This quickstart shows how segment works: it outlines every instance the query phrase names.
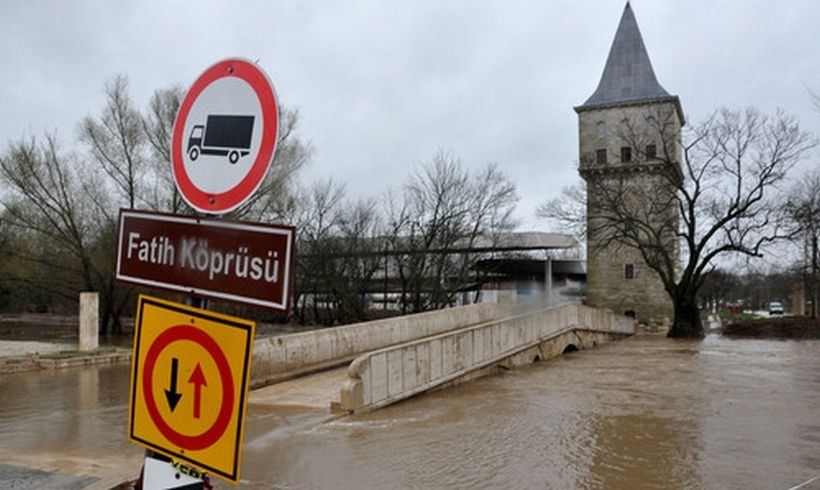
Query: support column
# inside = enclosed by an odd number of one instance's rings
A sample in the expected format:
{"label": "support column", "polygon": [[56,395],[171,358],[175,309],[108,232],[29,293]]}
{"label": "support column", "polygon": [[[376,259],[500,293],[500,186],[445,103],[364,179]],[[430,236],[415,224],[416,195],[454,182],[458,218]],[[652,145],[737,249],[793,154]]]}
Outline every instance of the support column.
{"label": "support column", "polygon": [[79,345],[78,349],[81,351],[92,351],[98,349],[99,345],[99,293],[95,292],[81,292],[80,297],[79,324]]}
{"label": "support column", "polygon": [[545,268],[545,278],[544,283],[547,306],[553,306],[552,291],[552,263],[551,258],[549,253],[547,251],[546,255]]}

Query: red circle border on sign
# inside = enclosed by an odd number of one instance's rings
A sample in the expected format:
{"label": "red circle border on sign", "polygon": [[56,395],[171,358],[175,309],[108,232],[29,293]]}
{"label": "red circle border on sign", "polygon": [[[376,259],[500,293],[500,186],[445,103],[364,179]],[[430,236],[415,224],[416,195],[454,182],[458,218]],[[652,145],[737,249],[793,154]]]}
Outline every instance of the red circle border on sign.
{"label": "red circle border on sign", "polygon": [[[147,352],[143,369],[142,387],[147,410],[152,420],[162,435],[170,442],[185,450],[199,450],[208,448],[218,441],[222,436],[230,423],[234,402],[234,389],[230,366],[224,354],[215,340],[203,331],[187,325],[177,325],[166,330],[155,339]],[[182,434],[172,428],[162,417],[157,406],[153,391],[153,373],[155,365],[160,353],[170,344],[182,340],[187,340],[197,343],[205,349],[216,363],[219,372],[222,385],[222,400],[219,412],[215,421],[207,430],[198,435],[190,436]]]}
{"label": "red circle border on sign", "polygon": [[[272,84],[265,73],[252,62],[238,58],[230,58],[219,62],[207,69],[193,84],[180,105],[173,128],[171,156],[173,175],[181,194],[192,207],[203,213],[218,214],[227,213],[240,205],[259,187],[272,161],[277,145],[279,123],[278,118],[278,101]],[[236,186],[221,193],[211,193],[205,192],[194,184],[185,168],[184,161],[184,127],[194,103],[203,91],[214,82],[225,77],[238,77],[247,83],[254,91],[258,97],[262,113],[262,126],[263,132],[257,156],[247,174]]]}

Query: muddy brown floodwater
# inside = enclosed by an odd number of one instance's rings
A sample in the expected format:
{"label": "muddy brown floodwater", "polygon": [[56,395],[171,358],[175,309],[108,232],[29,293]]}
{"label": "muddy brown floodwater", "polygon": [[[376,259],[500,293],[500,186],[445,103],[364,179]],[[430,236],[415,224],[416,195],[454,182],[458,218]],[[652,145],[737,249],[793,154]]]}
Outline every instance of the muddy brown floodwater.
{"label": "muddy brown floodwater", "polygon": [[[701,342],[673,340],[654,336],[639,336],[419,397],[371,414],[347,417],[322,423],[327,414],[292,408],[276,410],[249,405],[242,470],[243,488],[391,489],[415,488],[702,489],[820,489],[820,462],[820,341],[731,340],[711,335]],[[0,377],[0,461],[9,449],[19,453],[88,451],[93,445],[111,454],[139,451],[126,440],[128,367],[10,375]]]}

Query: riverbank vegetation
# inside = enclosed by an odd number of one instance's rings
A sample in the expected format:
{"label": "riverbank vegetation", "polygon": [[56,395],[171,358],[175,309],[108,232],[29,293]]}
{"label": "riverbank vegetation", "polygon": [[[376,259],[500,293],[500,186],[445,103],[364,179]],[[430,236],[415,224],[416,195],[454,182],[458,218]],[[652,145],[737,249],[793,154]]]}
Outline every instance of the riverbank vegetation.
{"label": "riverbank vegetation", "polygon": [[745,319],[739,319],[725,324],[721,331],[721,335],[736,338],[796,339],[820,339],[820,319],[801,316],[788,316],[784,317]]}

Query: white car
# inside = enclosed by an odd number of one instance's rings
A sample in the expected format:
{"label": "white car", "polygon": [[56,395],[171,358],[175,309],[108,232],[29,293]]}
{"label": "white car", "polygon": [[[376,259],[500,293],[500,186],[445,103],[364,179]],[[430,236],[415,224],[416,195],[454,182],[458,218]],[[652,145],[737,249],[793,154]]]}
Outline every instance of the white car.
{"label": "white car", "polygon": [[779,302],[771,302],[769,305],[769,314],[770,316],[777,315],[783,315],[784,313],[783,305]]}

